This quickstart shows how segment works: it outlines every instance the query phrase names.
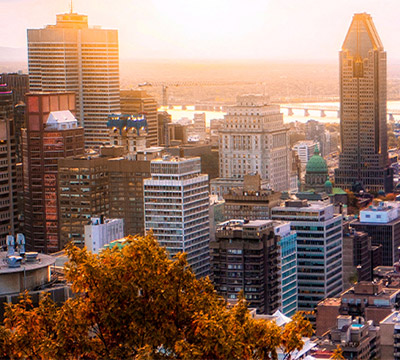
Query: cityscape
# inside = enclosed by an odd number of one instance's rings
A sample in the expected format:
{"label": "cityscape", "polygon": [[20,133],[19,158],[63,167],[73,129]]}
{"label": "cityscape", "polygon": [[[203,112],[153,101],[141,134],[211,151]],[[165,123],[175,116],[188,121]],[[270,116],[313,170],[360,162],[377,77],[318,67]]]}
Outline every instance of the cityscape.
{"label": "cityscape", "polygon": [[[26,32],[25,46],[17,38],[14,50],[1,36],[0,40],[0,121],[0,359],[360,359],[400,360],[400,68],[385,45],[388,22],[373,13],[375,1],[356,11],[341,11],[345,26],[328,30],[337,53],[315,41],[326,53],[308,60],[299,56],[301,45],[292,44],[293,58],[271,38],[271,58],[258,48],[251,57],[219,57],[219,50],[233,44],[220,42],[227,29],[203,29],[204,38],[186,48],[196,59],[179,52],[172,58],[172,46],[159,44],[195,15],[213,19],[195,0],[192,4],[150,5],[168,18],[180,6],[191,15],[160,34],[156,25],[143,27],[142,40],[132,39],[134,46],[154,35],[155,48],[143,46],[143,57],[129,58],[126,34],[118,26],[92,25],[91,13],[81,13],[81,2],[66,1],[50,22],[34,26],[16,24]],[[236,1],[219,25],[230,26],[241,16],[247,30],[263,21],[254,9],[237,8]],[[295,33],[289,22],[268,17],[271,26],[281,26],[282,38],[313,42]],[[198,57],[197,48],[206,42],[217,57]],[[272,0],[264,11],[296,11],[298,4],[284,10]],[[115,8],[134,9],[127,0],[117,0]],[[30,0],[20,0],[35,13],[41,9]],[[228,34],[241,42],[241,29]],[[253,43],[243,36],[243,52]],[[222,0],[214,12],[226,10]],[[179,35],[169,41],[185,44]],[[392,51],[400,58],[400,46]],[[307,23],[302,31],[312,31]],[[259,47],[260,38],[252,33]],[[126,21],[121,13],[121,28]]]}

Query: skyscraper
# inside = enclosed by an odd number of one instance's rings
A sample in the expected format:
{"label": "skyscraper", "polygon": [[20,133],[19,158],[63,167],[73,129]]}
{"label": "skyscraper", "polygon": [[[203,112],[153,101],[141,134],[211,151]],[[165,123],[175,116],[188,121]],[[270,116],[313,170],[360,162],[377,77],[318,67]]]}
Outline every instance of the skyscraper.
{"label": "skyscraper", "polygon": [[88,16],[72,13],[57,15],[56,25],[49,25],[42,29],[28,29],[28,58],[30,91],[44,91],[49,92],[72,91],[76,93],[76,117],[84,128],[86,147],[98,146],[109,141],[107,125],[107,114],[120,112],[119,77],[118,30],[106,30],[98,27],[88,28]]}
{"label": "skyscraper", "polygon": [[339,295],[343,289],[342,272],[342,216],[334,213],[334,208],[332,204],[322,202],[308,202],[307,200],[289,199],[279,206],[272,209],[271,219],[290,221],[292,230],[296,231],[297,235],[298,293],[298,306],[300,311],[313,311],[319,302],[328,297],[334,297]]}
{"label": "skyscraper", "polygon": [[262,179],[267,181],[275,191],[284,191],[289,189],[289,177],[291,165],[288,136],[288,131],[283,122],[283,118],[278,105],[272,105],[268,103],[268,98],[260,95],[245,95],[238,96],[236,105],[228,108],[223,128],[219,131],[220,141],[220,178],[243,178],[245,174],[258,173]]}
{"label": "skyscraper", "polygon": [[341,126],[341,153],[339,159],[339,167],[335,172],[335,182],[338,187],[350,188],[358,182],[366,190],[378,191],[382,189],[388,192],[393,188],[393,175],[388,167],[386,103],[387,99],[386,70],[386,53],[369,13],[354,14],[354,16],[340,53],[340,92],[341,104],[340,108]]}
{"label": "skyscraper", "polygon": [[58,160],[71,156],[83,155],[84,151],[83,131],[82,127],[78,127],[77,121],[73,114],[75,110],[75,93],[68,93],[41,93],[27,94],[27,115],[26,128],[22,129],[23,168],[24,200],[24,213],[25,217],[24,232],[26,237],[27,249],[45,253],[58,251],[61,247],[59,235],[59,209],[57,185]]}
{"label": "skyscraper", "polygon": [[13,118],[13,93],[7,89],[7,85],[0,85],[0,170],[1,174],[0,179],[0,247],[5,245],[7,234],[14,234],[15,230],[18,230],[17,187],[16,158],[16,151],[15,136]]}
{"label": "skyscraper", "polygon": [[160,245],[165,247],[172,257],[179,252],[186,252],[188,262],[197,276],[209,276],[210,266],[209,243],[210,234],[208,176],[200,173],[201,169],[200,157],[184,158],[166,156],[151,161],[151,177],[143,181],[144,197],[145,232],[152,230]]}

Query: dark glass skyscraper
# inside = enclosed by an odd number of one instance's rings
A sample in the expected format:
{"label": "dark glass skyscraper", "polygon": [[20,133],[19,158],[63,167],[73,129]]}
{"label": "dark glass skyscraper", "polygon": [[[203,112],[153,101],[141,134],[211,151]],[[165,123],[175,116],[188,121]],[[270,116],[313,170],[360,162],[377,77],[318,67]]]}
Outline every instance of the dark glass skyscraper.
{"label": "dark glass skyscraper", "polygon": [[393,187],[393,176],[391,170],[388,166],[387,141],[386,103],[387,99],[386,70],[386,53],[369,13],[354,14],[354,16],[340,53],[340,89],[341,107],[340,111],[341,121],[341,153],[339,159],[339,167],[335,172],[335,181],[337,186],[350,189],[358,182],[365,190],[376,191],[383,189],[389,193]]}

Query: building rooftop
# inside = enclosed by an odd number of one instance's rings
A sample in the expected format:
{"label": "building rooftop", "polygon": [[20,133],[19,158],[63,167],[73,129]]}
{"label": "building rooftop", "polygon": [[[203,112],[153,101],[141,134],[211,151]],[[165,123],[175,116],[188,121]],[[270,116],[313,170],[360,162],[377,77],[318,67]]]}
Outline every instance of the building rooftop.
{"label": "building rooftop", "polygon": [[224,230],[242,230],[252,228],[266,228],[273,225],[274,221],[272,220],[250,220],[236,219],[232,219],[221,223],[217,226],[217,231]]}
{"label": "building rooftop", "polygon": [[[46,267],[48,267],[55,264],[56,259],[52,256],[39,253],[36,261],[29,262],[24,260],[21,262],[21,266],[13,268],[10,268],[7,263],[7,252],[0,252],[0,275],[5,274],[15,273],[28,271],[37,270]],[[17,252],[15,256],[18,256]]]}
{"label": "building rooftop", "polygon": [[152,160],[151,162],[154,163],[180,163],[184,162],[200,160],[200,157],[183,157],[167,155],[165,155],[161,158],[157,158]]}
{"label": "building rooftop", "polygon": [[327,306],[340,306],[341,304],[341,299],[339,298],[328,298],[323,300],[317,305],[322,306],[320,305]]}
{"label": "building rooftop", "polygon": [[314,154],[307,163],[306,168],[306,173],[317,173],[328,174],[328,169],[327,164],[323,157],[320,156],[320,153],[317,145],[316,145],[314,150]]}
{"label": "building rooftop", "polygon": [[381,321],[380,324],[400,324],[400,314],[398,311],[394,311]]}
{"label": "building rooftop", "polygon": [[295,143],[294,147],[304,145],[311,146],[315,146],[317,142],[314,140],[302,140]]}
{"label": "building rooftop", "polygon": [[295,208],[302,209],[305,211],[321,210],[324,209],[329,206],[333,206],[331,204],[327,204],[323,202],[309,202],[305,200],[295,200],[291,199],[293,200],[288,200],[283,203],[279,206],[278,206],[272,209],[276,209]]}
{"label": "building rooftop", "polygon": [[77,120],[73,114],[68,110],[64,110],[60,111],[52,111],[49,115],[46,122],[46,129],[65,129],[72,128],[76,127],[78,123]]}

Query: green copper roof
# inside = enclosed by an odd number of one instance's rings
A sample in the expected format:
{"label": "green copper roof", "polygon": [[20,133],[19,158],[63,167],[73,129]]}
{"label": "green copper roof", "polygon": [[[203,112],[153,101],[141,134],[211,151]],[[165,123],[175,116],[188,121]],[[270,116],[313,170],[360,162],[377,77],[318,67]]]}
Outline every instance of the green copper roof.
{"label": "green copper roof", "polygon": [[331,182],[332,181],[327,180],[324,185],[326,187],[332,187],[333,186]]}
{"label": "green copper roof", "polygon": [[324,173],[328,174],[328,168],[326,162],[319,154],[318,146],[316,144],[315,148],[314,155],[311,157],[306,166],[306,173]]}
{"label": "green copper roof", "polygon": [[334,195],[347,195],[347,194],[343,189],[336,187],[334,187],[332,191]]}

